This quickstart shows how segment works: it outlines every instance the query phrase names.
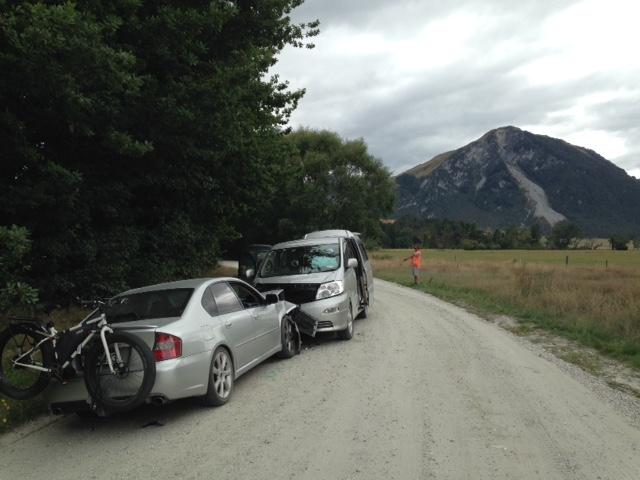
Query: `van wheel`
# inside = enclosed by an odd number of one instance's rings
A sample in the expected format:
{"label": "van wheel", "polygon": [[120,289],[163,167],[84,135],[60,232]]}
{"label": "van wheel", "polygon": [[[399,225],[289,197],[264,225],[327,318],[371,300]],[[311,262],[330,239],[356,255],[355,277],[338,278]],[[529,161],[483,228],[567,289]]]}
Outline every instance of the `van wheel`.
{"label": "van wheel", "polygon": [[367,304],[365,304],[363,308],[359,314],[357,318],[361,319],[365,319],[368,318],[368,313],[369,305]]}
{"label": "van wheel", "polygon": [[352,309],[350,306],[349,311],[349,315],[348,324],[345,329],[338,332],[338,338],[345,340],[350,340],[353,338],[354,328],[354,322]]}

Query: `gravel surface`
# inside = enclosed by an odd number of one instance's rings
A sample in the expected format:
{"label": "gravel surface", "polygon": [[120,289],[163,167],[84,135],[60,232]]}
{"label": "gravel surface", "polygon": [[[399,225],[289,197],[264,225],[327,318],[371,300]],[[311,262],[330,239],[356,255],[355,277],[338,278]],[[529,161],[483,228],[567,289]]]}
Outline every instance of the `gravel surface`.
{"label": "gravel surface", "polygon": [[357,321],[354,340],[347,342],[326,338],[311,341],[301,355],[289,360],[270,360],[239,379],[232,401],[222,408],[205,409],[193,401],[179,401],[162,408],[150,407],[106,420],[84,420],[73,416],[0,437],[0,479],[124,478],[279,479],[625,479],[640,479],[639,400],[607,387],[603,382],[464,310],[414,290],[376,280],[376,299],[368,319]]}

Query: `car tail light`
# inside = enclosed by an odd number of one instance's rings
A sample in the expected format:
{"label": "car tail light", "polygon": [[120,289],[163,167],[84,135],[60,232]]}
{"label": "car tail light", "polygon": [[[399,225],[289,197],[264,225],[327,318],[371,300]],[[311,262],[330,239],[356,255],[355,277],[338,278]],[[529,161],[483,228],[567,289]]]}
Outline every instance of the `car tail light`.
{"label": "car tail light", "polygon": [[155,361],[158,362],[165,360],[174,359],[182,356],[182,340],[178,337],[169,334],[157,332],[155,335],[155,342],[153,350]]}

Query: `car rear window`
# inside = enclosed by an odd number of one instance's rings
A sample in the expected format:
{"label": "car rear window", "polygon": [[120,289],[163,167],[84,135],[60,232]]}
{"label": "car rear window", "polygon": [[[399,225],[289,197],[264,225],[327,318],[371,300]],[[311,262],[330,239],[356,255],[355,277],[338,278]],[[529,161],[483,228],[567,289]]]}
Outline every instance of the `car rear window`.
{"label": "car rear window", "polygon": [[175,317],[181,316],[190,298],[193,293],[193,289],[182,288],[176,289],[158,290],[117,296],[111,299],[108,303],[105,311],[107,319],[110,323],[117,323],[156,318]]}

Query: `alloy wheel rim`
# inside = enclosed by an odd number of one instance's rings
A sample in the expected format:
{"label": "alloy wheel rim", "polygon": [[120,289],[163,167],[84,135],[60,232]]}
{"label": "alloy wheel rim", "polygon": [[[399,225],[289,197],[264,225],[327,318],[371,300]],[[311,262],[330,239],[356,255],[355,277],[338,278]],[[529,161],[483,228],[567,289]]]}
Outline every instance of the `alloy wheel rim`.
{"label": "alloy wheel rim", "polygon": [[233,380],[231,362],[229,357],[223,349],[215,355],[212,372],[213,376],[213,382],[216,393],[220,398],[224,399],[228,397],[231,391]]}
{"label": "alloy wheel rim", "polygon": [[285,345],[288,351],[294,350],[293,349],[293,342],[292,327],[290,323],[291,322],[286,321],[285,324]]}

